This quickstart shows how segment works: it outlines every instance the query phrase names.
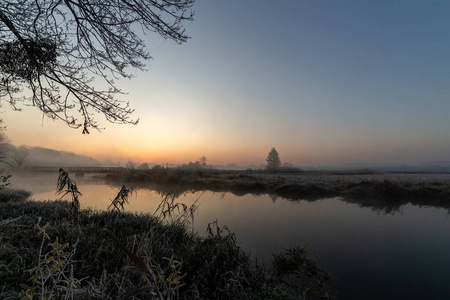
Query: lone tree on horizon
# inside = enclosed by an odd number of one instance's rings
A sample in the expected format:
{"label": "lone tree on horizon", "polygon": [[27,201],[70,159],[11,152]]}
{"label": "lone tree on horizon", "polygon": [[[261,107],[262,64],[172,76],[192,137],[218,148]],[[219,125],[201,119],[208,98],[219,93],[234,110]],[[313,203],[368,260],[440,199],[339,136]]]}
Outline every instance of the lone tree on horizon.
{"label": "lone tree on horizon", "polygon": [[281,164],[281,163],[278,152],[277,152],[275,148],[273,147],[269,153],[266,159],[267,164],[266,168],[268,171],[275,172],[277,171]]}
{"label": "lone tree on horizon", "polygon": [[149,32],[157,33],[165,39],[170,39],[179,44],[186,42],[189,37],[185,33],[182,23],[193,19],[192,8],[195,0],[122,0],[100,1],[65,0],[28,0],[16,1],[0,0],[0,99],[6,99],[13,109],[19,110],[18,103],[22,102],[26,105],[36,106],[49,118],[62,120],[71,128],[83,128],[83,133],[89,133],[89,128],[99,129],[99,125],[94,118],[95,113],[102,113],[109,122],[135,125],[138,121],[130,117],[133,112],[128,103],[118,100],[116,96],[124,93],[116,87],[114,80],[121,78],[131,78],[130,69],[144,69],[145,63],[151,57],[141,36]]}

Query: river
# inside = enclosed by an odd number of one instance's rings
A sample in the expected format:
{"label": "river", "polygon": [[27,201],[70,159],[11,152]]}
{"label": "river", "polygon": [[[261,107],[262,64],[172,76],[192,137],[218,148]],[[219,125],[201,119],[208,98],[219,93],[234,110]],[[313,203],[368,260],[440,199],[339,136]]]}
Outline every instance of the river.
{"label": "river", "polygon": [[[269,195],[251,195],[237,196],[230,193],[197,192],[184,194],[175,200],[191,206],[194,202],[198,207],[195,216],[193,228],[201,235],[206,233],[207,224],[217,219],[220,226],[226,225],[236,236],[240,246],[260,261],[268,261],[273,253],[291,245],[304,245],[311,251],[321,266],[332,274],[339,299],[448,299],[450,292],[450,221],[447,210],[430,207],[419,207],[408,204],[390,213],[368,208],[363,208],[353,203],[347,203],[338,197],[313,201],[291,201]],[[93,180],[89,176],[77,179],[78,187],[83,195],[80,199],[82,207],[93,207],[97,209],[106,209],[119,190],[119,187],[110,186],[99,180]],[[31,191],[36,201],[59,198],[55,193],[57,175],[46,175],[36,181],[31,178],[13,178],[13,186]],[[154,212],[163,196],[154,190],[139,189],[130,199],[130,203],[126,207],[127,211],[146,212]]]}

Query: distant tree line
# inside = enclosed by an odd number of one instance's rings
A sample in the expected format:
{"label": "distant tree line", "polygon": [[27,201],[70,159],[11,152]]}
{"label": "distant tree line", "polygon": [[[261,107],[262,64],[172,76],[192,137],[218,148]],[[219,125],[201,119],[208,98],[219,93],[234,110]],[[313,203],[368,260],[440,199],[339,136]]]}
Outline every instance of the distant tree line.
{"label": "distant tree line", "polygon": [[[265,167],[258,169],[247,169],[246,172],[259,173],[257,172],[280,173],[299,173],[303,171],[300,168],[296,167],[291,163],[288,162],[282,163],[278,151],[273,147],[268,154],[266,159],[266,163]],[[171,167],[171,169],[185,170],[187,171],[192,170],[192,171],[201,170],[212,170],[214,169],[212,165],[207,164],[207,157],[203,156],[194,162],[191,161],[182,165],[174,167]],[[128,161],[125,165],[126,168],[130,170],[138,170],[145,171],[147,170],[160,172],[164,169],[168,169],[167,164],[165,167],[157,164],[152,167],[147,163],[143,163],[139,165],[130,161]],[[233,171],[238,171],[237,169]],[[234,166],[238,167],[237,165]]]}
{"label": "distant tree line", "polygon": [[[138,170],[145,171],[149,170],[154,171],[159,171],[163,169],[168,169],[170,165],[166,164],[164,167],[164,165],[156,164],[151,167],[149,163],[145,162],[140,164],[135,163],[130,160],[128,160],[125,164],[125,168],[129,170]],[[190,161],[189,163],[181,165],[182,166],[172,167],[172,169],[178,169],[193,170],[212,169],[212,166],[208,165],[207,163],[207,159],[204,155],[198,159],[198,160],[194,162]]]}

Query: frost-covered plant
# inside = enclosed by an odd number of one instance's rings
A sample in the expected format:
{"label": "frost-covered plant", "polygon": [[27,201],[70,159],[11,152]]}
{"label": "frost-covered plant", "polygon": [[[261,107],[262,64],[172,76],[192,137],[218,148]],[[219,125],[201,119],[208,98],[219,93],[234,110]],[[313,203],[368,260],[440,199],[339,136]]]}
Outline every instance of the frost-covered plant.
{"label": "frost-covered plant", "polygon": [[6,173],[4,169],[0,169],[0,190],[4,190],[5,189],[10,185],[10,181],[11,175]]}
{"label": "frost-covered plant", "polygon": [[79,213],[80,207],[79,196],[82,196],[81,192],[78,190],[76,182],[70,179],[69,174],[61,168],[59,170],[59,176],[57,182],[57,187],[56,189],[58,194],[64,194],[60,197],[62,198],[68,194],[72,197],[71,206],[71,212],[73,216],[76,223],[79,223]]}
{"label": "frost-covered plant", "polygon": [[109,210],[119,213],[123,211],[124,211],[125,207],[126,206],[124,205],[129,203],[128,198],[136,191],[132,188],[127,188],[124,184],[121,189],[115,198],[108,207]]}
{"label": "frost-covered plant", "polygon": [[[47,224],[43,226],[39,225],[40,217],[35,227],[37,231],[37,236],[41,236],[41,244],[39,250],[38,262],[36,266],[28,271],[31,275],[28,279],[30,285],[24,284],[20,284],[21,289],[20,296],[23,299],[32,299],[35,297],[42,299],[53,299],[58,298],[71,299],[80,292],[81,280],[74,278],[73,273],[74,255],[75,255],[77,243],[73,244],[71,251],[68,243],[60,243],[57,237],[53,242],[50,242],[50,237],[46,231]],[[44,254],[46,248],[51,248]]]}

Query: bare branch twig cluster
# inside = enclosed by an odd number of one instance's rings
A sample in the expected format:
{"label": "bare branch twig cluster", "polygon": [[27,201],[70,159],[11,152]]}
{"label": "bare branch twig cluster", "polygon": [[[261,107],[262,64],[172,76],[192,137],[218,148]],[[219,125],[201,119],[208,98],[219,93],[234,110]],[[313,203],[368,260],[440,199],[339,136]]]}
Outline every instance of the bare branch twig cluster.
{"label": "bare branch twig cluster", "polygon": [[188,37],[181,23],[193,18],[192,6],[195,0],[115,0],[109,1],[59,0],[0,1],[0,99],[5,98],[13,108],[20,109],[17,104],[21,102],[38,107],[44,114],[53,119],[60,119],[73,128],[83,127],[83,133],[89,133],[89,128],[99,129],[99,125],[94,117],[95,113],[102,113],[109,122],[135,124],[139,121],[131,118],[133,111],[128,104],[117,99],[117,95],[122,93],[116,86],[114,80],[123,77],[131,78],[126,68],[144,69],[144,61],[151,59],[143,39],[136,32],[154,32],[166,39],[171,39],[180,44],[187,41]]}

